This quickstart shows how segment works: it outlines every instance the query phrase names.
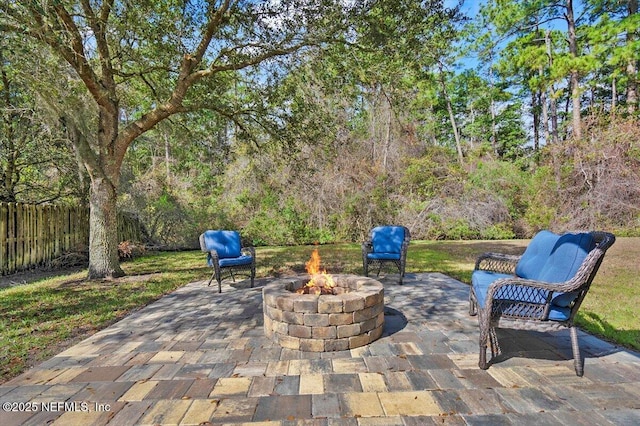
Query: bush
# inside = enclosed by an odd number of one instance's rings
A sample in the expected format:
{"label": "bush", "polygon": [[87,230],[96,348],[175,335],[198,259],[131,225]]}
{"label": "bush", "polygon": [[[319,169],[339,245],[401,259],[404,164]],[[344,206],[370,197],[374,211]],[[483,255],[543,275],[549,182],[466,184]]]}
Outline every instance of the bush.
{"label": "bush", "polygon": [[542,160],[547,165],[537,170],[533,187],[537,190],[532,195],[532,201],[526,215],[529,226],[547,227],[558,231],[582,229],[599,229],[618,230],[628,235],[633,235],[638,226],[640,215],[640,206],[637,202],[640,198],[640,159],[639,153],[640,127],[636,121],[612,122],[608,127],[595,127],[590,129],[588,137],[581,140],[569,140],[562,143],[545,147],[542,153]]}
{"label": "bush", "polygon": [[512,228],[511,224],[503,223],[497,223],[499,224],[492,225],[481,231],[480,236],[482,239],[495,240],[512,239],[516,238],[516,234]]}

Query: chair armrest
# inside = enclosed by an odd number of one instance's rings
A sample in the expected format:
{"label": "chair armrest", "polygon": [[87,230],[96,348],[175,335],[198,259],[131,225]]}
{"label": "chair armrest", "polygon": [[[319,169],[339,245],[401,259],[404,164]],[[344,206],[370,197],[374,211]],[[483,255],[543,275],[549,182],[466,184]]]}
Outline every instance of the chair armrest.
{"label": "chair armrest", "polygon": [[210,259],[211,259],[214,264],[217,264],[219,260],[219,256],[216,250],[209,250],[207,251],[209,258]]}
{"label": "chair armrest", "polygon": [[526,298],[520,295],[532,290],[539,290],[547,292],[551,292],[558,291],[560,287],[563,283],[551,283],[516,277],[512,278],[502,278],[497,280],[490,284],[487,293],[487,300],[493,299],[495,294],[503,287],[509,287],[509,290],[506,290],[506,295],[502,293],[503,298],[507,298],[511,300],[522,300]]}
{"label": "chair armrest", "polygon": [[364,241],[361,246],[363,254],[369,253],[373,252],[373,246],[372,241]]}
{"label": "chair armrest", "polygon": [[489,253],[484,253],[477,258],[475,265],[474,270],[478,270],[509,274],[515,274],[515,269],[517,264],[521,257],[518,255],[512,255],[488,252]]}
{"label": "chair armrest", "polygon": [[255,261],[255,248],[251,246],[246,246],[248,247],[243,247],[241,248],[241,252],[242,254],[246,254],[250,255]]}
{"label": "chair armrest", "polygon": [[[488,312],[493,312],[494,301],[501,301],[497,303],[510,308],[514,303],[522,306],[510,312],[502,312],[510,316],[542,320],[547,319],[552,299],[555,292],[571,292],[577,290],[584,284],[583,280],[574,278],[562,283],[552,283],[521,278],[517,277],[511,278],[504,278],[496,280],[488,287],[484,306],[482,309]],[[536,305],[539,308],[533,309],[529,308]],[[526,305],[528,308],[521,307]]]}

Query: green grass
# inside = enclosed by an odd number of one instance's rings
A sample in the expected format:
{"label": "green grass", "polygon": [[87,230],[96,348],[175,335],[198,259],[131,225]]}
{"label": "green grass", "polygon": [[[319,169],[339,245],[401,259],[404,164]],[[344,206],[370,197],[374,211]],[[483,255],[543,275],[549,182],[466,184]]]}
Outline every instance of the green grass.
{"label": "green grass", "polygon": [[[177,288],[190,282],[208,279],[211,272],[204,265],[204,254],[199,251],[151,253],[122,265],[128,276],[113,281],[87,280],[85,271],[40,280],[14,287],[0,289],[0,383],[22,372],[30,366],[58,353],[75,342],[92,334]],[[640,239],[620,239],[607,255],[598,275],[579,312],[577,323],[588,331],[631,348],[640,349],[640,317],[637,312],[640,301],[640,294],[637,290],[640,279],[640,268],[637,261],[640,250]],[[407,262],[407,272],[440,272],[469,283],[476,256],[486,250],[507,253],[522,253],[527,241],[412,241]],[[359,244],[337,244],[324,246],[262,247],[257,249],[258,277],[271,277],[304,272],[304,263],[310,256],[313,249],[318,248],[322,259],[322,265],[329,273],[350,273],[359,274],[363,271]]]}
{"label": "green grass", "polygon": [[189,282],[200,279],[209,272],[202,265],[202,253],[185,252],[150,255],[122,264],[129,276],[113,281],[86,280],[86,271],[47,279],[16,287],[0,289],[0,382],[21,372],[29,366],[55,354],[71,343],[109,325],[133,311]]}

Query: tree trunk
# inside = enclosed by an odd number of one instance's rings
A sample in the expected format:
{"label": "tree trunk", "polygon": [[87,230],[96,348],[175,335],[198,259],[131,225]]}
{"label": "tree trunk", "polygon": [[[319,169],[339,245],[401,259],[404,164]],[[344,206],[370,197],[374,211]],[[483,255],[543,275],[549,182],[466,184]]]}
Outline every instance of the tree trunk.
{"label": "tree trunk", "polygon": [[497,121],[496,107],[496,103],[494,99],[494,95],[495,89],[494,80],[493,67],[490,67],[490,103],[491,125],[491,145],[493,153],[497,155],[498,151],[497,146],[498,142],[496,121]]}
{"label": "tree trunk", "polygon": [[[541,119],[544,135],[544,143],[547,144],[550,142],[549,117],[547,101],[546,89],[543,88],[540,92]],[[534,148],[538,151],[539,145]]]}
{"label": "tree trunk", "polygon": [[443,95],[445,99],[450,121],[454,135],[459,164],[464,166],[464,157],[461,145],[460,137],[453,110],[446,86],[443,70],[442,64],[439,64],[440,78],[440,82],[442,87]]}
{"label": "tree trunk", "polygon": [[617,95],[618,97],[617,91],[616,80],[615,75],[612,79],[611,88],[611,115],[614,116],[616,115],[617,103]]}
{"label": "tree trunk", "polygon": [[[638,69],[638,59],[633,57],[627,62],[626,73],[628,77],[628,81],[626,94],[627,106],[627,110],[630,115],[634,114],[638,106],[638,79],[637,75]],[[628,0],[628,14],[631,16],[638,13],[638,0]],[[627,34],[627,44],[633,43],[638,35],[637,32],[628,31]]]}
{"label": "tree trunk", "polygon": [[89,270],[88,275],[90,279],[99,278],[113,278],[125,275],[120,266],[117,247],[119,242],[117,232],[118,228],[116,203],[117,191],[113,184],[104,177],[92,177],[91,184],[90,207],[90,230],[89,253]]}
{"label": "tree trunk", "polygon": [[[570,73],[570,80],[572,104],[572,122],[573,134],[575,138],[582,139],[581,106],[580,96],[579,77],[578,70],[574,68]],[[566,0],[566,7],[567,11],[566,18],[568,26],[568,37],[569,51],[573,59],[577,59],[578,55],[578,50],[575,23],[572,0]]]}
{"label": "tree trunk", "polygon": [[88,275],[90,279],[101,278],[114,278],[126,275],[119,264],[118,245],[118,228],[117,199],[121,167],[124,155],[120,155],[117,149],[118,133],[118,103],[115,99],[106,107],[99,107],[98,138],[98,145],[100,149],[97,160],[88,153],[88,144],[78,144],[83,149],[81,153],[91,179],[90,204],[89,270]]}
{"label": "tree trunk", "polygon": [[167,185],[171,185],[171,175],[170,164],[171,160],[170,141],[165,131],[164,135],[165,143],[165,163],[166,179]]}
{"label": "tree trunk", "polygon": [[383,169],[386,174],[387,168],[388,158],[391,141],[391,136],[392,114],[392,110],[391,101],[385,96],[386,101],[385,105],[387,109],[387,119],[385,137],[383,153]]}
{"label": "tree trunk", "polygon": [[533,130],[534,150],[537,152],[539,148],[540,132],[540,123],[541,119],[540,116],[541,98],[539,90],[532,90],[532,100],[533,126]]}
{"label": "tree trunk", "polygon": [[[549,105],[549,111],[551,122],[551,137],[550,139],[552,143],[558,143],[558,121],[557,104],[557,100],[555,96],[555,85],[551,84],[550,88]],[[549,65],[549,68],[552,68],[553,64],[553,58],[552,54],[551,45],[550,31],[546,30],[545,39],[546,46]],[[549,144],[549,139],[547,139],[546,143]]]}

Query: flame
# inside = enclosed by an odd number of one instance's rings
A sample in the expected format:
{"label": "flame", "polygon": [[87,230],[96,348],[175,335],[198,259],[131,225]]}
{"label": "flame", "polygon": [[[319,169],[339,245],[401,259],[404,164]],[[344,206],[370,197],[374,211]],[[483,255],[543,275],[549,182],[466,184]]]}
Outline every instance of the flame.
{"label": "flame", "polygon": [[310,281],[306,283],[306,285],[296,291],[301,294],[313,294],[317,295],[324,294],[332,294],[335,283],[332,276],[326,273],[326,270],[320,268],[320,263],[321,259],[317,249],[312,252],[310,260],[306,262],[305,267],[307,272],[311,277]]}
{"label": "flame", "polygon": [[320,262],[321,258],[317,249],[312,252],[310,260],[306,262],[305,267],[308,274],[312,276],[321,273],[326,273],[326,271],[320,271]]}

